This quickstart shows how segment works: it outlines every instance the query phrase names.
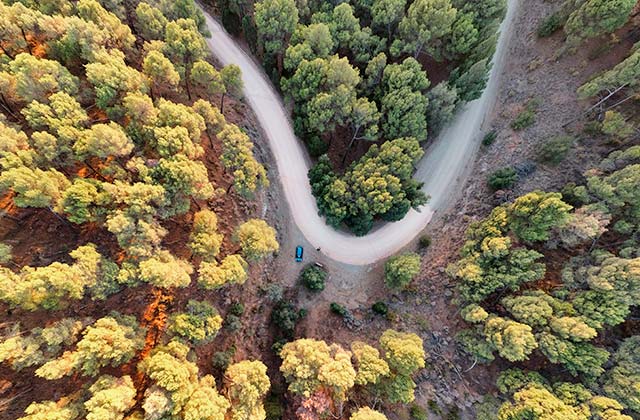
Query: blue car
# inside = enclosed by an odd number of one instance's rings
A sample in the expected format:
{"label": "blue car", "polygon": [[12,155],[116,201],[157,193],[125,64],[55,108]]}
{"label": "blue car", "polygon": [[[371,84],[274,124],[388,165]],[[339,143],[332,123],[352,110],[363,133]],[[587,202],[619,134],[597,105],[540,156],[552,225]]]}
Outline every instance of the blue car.
{"label": "blue car", "polygon": [[303,258],[303,247],[301,246],[297,246],[295,252],[295,258],[296,262],[302,262]]}

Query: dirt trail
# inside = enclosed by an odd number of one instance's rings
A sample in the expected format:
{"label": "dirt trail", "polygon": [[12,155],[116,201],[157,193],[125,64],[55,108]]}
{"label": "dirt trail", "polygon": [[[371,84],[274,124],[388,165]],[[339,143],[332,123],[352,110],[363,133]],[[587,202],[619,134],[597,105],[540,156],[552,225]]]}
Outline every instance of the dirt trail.
{"label": "dirt trail", "polygon": [[368,265],[395,253],[407,244],[426,227],[435,212],[443,210],[463,182],[469,165],[472,161],[478,148],[484,121],[491,111],[496,99],[497,90],[513,28],[514,15],[522,0],[508,0],[508,8],[494,58],[494,64],[487,86],[481,98],[467,104],[435,142],[418,166],[415,178],[425,182],[423,190],[431,197],[430,203],[417,211],[411,210],[404,219],[398,222],[385,224],[363,237],[359,237],[331,228],[319,214],[307,177],[311,162],[302,142],[295,137],[291,124],[280,97],[260,67],[223,28],[221,24],[204,11],[207,25],[212,36],[207,42],[214,56],[224,64],[237,64],[242,69],[246,100],[252,108],[264,132],[275,159],[284,194],[296,225],[314,248],[321,248],[323,254],[339,262],[354,265]]}

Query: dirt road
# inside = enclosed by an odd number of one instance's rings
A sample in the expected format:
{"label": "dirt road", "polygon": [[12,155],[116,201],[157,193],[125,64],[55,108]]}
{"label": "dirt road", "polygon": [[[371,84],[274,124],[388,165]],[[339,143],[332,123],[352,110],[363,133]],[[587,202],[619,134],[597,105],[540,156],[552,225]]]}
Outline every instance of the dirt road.
{"label": "dirt road", "polygon": [[435,212],[445,208],[466,174],[465,170],[473,159],[478,148],[485,118],[491,111],[495,102],[498,84],[504,63],[516,10],[521,0],[508,0],[508,12],[503,24],[494,59],[494,64],[487,86],[481,98],[467,104],[428,150],[426,155],[419,164],[415,178],[425,182],[423,189],[432,199],[418,211],[412,210],[401,221],[384,224],[365,236],[359,237],[331,228],[318,213],[315,199],[312,194],[307,175],[311,162],[302,142],[296,138],[281,99],[262,69],[231,37],[218,22],[205,12],[207,26],[213,36],[207,41],[214,56],[223,64],[238,64],[242,70],[246,100],[253,110],[264,132],[276,161],[280,181],[294,221],[307,240],[329,258],[351,265],[368,265],[394,254],[408,243],[426,227]]}

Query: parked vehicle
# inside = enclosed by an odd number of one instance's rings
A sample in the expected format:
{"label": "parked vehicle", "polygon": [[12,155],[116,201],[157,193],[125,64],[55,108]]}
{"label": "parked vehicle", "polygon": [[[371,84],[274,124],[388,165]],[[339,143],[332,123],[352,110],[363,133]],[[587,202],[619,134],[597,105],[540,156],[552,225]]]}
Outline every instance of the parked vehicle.
{"label": "parked vehicle", "polygon": [[303,260],[303,253],[304,251],[302,246],[297,246],[295,252],[295,258],[296,262],[302,262]]}

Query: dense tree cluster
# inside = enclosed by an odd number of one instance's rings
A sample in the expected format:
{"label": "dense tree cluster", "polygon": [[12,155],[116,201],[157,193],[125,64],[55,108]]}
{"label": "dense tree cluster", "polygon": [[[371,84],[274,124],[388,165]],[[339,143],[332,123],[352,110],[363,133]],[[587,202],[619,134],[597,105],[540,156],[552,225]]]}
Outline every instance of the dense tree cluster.
{"label": "dense tree cluster", "polygon": [[[192,300],[166,311],[173,289],[188,287],[197,271],[200,285],[211,289],[227,283],[243,283],[248,277],[248,265],[239,254],[228,254],[216,213],[208,208],[226,191],[217,187],[225,177],[214,180],[208,166],[227,172],[235,191],[225,193],[250,198],[268,183],[265,168],[257,161],[249,135],[224,117],[225,97],[241,98],[243,87],[239,66],[231,65],[219,69],[210,64],[204,38],[207,34],[204,16],[192,0],[156,0],[125,2],[120,0],[36,1],[0,2],[0,191],[4,203],[16,213],[27,207],[52,214],[78,243],[67,248],[63,242],[51,255],[62,255],[61,262],[49,257],[34,260],[33,266],[18,264],[9,245],[0,244],[0,299],[9,311],[67,310],[35,315],[30,321],[44,320],[42,325],[6,323],[0,341],[0,361],[16,371],[33,368],[37,380],[64,381],[73,376],[74,392],[56,401],[35,401],[26,408],[23,419],[110,420],[153,418],[264,420],[262,401],[270,387],[265,365],[258,361],[239,361],[229,367],[219,391],[212,376],[200,376],[188,346],[211,342],[224,323],[214,306],[205,300]],[[279,250],[275,231],[262,220],[253,219],[235,228],[242,253],[252,261]],[[139,320],[128,306],[122,313],[109,312],[115,303],[134,303],[128,296],[107,300],[112,294],[141,285],[136,302],[143,302],[147,292],[159,299]],[[176,250],[165,239],[174,225],[192,221],[193,227],[185,249]],[[67,317],[89,306],[98,319]],[[235,226],[224,221],[220,224],[232,234]],[[96,245],[85,242],[89,234]]]}
{"label": "dense tree cluster", "polygon": [[597,420],[602,419],[630,420],[633,418],[622,413],[624,407],[617,400],[601,395],[578,383],[562,382],[551,383],[535,372],[527,372],[517,369],[510,369],[501,373],[498,379],[498,389],[510,399],[501,405],[496,416],[499,420],[506,420],[522,418],[533,415],[541,419],[552,418]]}
{"label": "dense tree cluster", "polygon": [[586,39],[613,32],[624,24],[627,20],[635,4],[634,0],[588,0],[586,1],[575,2],[577,7],[569,16],[564,28],[570,44],[577,44]]}
{"label": "dense tree cluster", "polygon": [[[502,406],[498,418],[515,419],[542,403],[540,416],[564,413],[562,418],[629,418],[619,412],[624,408],[637,411],[634,370],[638,363],[631,351],[635,338],[625,340],[613,357],[606,348],[592,344],[599,333],[624,322],[640,298],[640,262],[635,235],[639,223],[636,208],[639,198],[635,177],[640,159],[639,147],[611,153],[598,168],[586,172],[586,185],[565,187],[563,194],[532,192],[494,209],[489,217],[469,227],[461,259],[448,269],[459,282],[459,289],[463,303],[461,317],[474,326],[459,335],[460,345],[478,361],[492,361],[495,353],[511,362],[526,361],[535,352],[542,353],[552,364],[560,364],[565,371],[586,383],[592,390],[606,396],[594,396],[580,385],[538,383],[518,386],[504,385],[513,395],[513,401]],[[550,277],[542,260],[547,249],[560,247],[569,250],[563,269],[555,277]],[[613,246],[597,247],[597,241],[607,230],[619,238]],[[607,360],[614,360],[614,364],[607,372]],[[562,198],[580,207],[574,210]]]}
{"label": "dense tree cluster", "polygon": [[58,358],[48,361],[36,370],[36,376],[51,380],[70,375],[76,371],[80,371],[83,375],[96,376],[102,367],[109,366],[117,367],[131,360],[144,343],[144,329],[141,329],[135,317],[131,316],[125,316],[117,314],[99,319],[93,324],[85,328],[82,333],[83,337],[78,342],[74,350],[65,352]]}
{"label": "dense tree cluster", "polygon": [[330,224],[337,227],[344,223],[355,233],[359,235],[365,234],[371,229],[376,218],[391,221],[400,220],[412,207],[417,208],[426,203],[427,197],[421,189],[421,184],[412,178],[413,168],[424,152],[415,138],[402,138],[384,143],[380,146],[375,145],[358,161],[353,163],[341,177],[332,170],[328,157],[321,157],[317,165],[309,171],[309,179],[321,213],[325,215]]}
{"label": "dense tree cluster", "polygon": [[[414,400],[414,390],[416,385],[411,378],[417,371],[425,366],[425,354],[421,339],[415,334],[386,330],[380,338],[380,348],[384,351],[381,358],[379,350],[363,342],[353,341],[350,352],[337,344],[329,345],[323,341],[311,339],[299,339],[285,344],[280,353],[283,360],[280,369],[288,383],[290,392],[302,396],[308,404],[302,403],[303,410],[313,406],[317,415],[321,416],[331,413],[331,407],[341,407],[347,399],[347,394],[355,385],[364,386],[372,393],[392,403],[402,403],[407,404]],[[314,404],[315,399],[329,398],[330,404]],[[382,418],[379,413],[371,412],[372,418]],[[354,413],[357,418],[365,418],[366,409],[359,417]]]}
{"label": "dense tree cluster", "polygon": [[[270,387],[270,382],[266,374],[266,366],[258,361],[243,361],[229,366],[225,374],[225,386],[223,395],[216,387],[215,379],[211,375],[201,376],[196,364],[187,359],[191,348],[177,341],[170,341],[167,345],[157,347],[151,354],[137,365],[140,372],[148,377],[153,382],[143,395],[142,406],[131,413],[136,401],[136,389],[130,376],[115,377],[108,375],[101,375],[93,384],[57,401],[43,401],[31,404],[25,411],[25,416],[20,420],[37,420],[47,418],[71,420],[83,418],[92,420],[121,419],[128,413],[130,418],[171,418],[187,420],[201,419],[224,420],[229,411],[231,419],[238,420],[265,419],[265,415],[262,400]],[[95,351],[108,350],[95,348]]]}
{"label": "dense tree cluster", "polygon": [[[451,119],[458,104],[479,97],[485,86],[497,37],[497,29],[507,7],[504,0],[486,0],[470,2],[446,0],[378,0],[336,4],[329,2],[282,0],[262,0],[255,3],[255,29],[267,69],[279,78],[283,93],[294,102],[294,127],[298,136],[306,141],[313,156],[323,155],[336,135],[346,138],[347,143],[343,161],[356,141],[380,141],[395,142],[408,137],[422,143],[431,134],[435,134]],[[317,176],[327,181],[312,189],[329,224],[336,226],[344,222],[358,234],[366,233],[377,214],[390,221],[401,219],[410,207],[422,204],[423,197],[416,196],[417,186],[410,183],[411,173],[402,178],[392,171],[403,186],[399,189],[396,181],[388,178],[384,169],[364,164],[372,155],[361,159],[361,168],[348,168],[341,180],[327,190],[333,167],[327,159],[321,159],[314,170]],[[451,72],[449,78],[428,91],[431,84],[420,58],[427,55],[437,63],[446,61]],[[343,194],[350,208],[334,201]],[[383,202],[378,205],[371,203],[373,193]],[[378,150],[371,147],[371,154],[378,154]],[[319,182],[311,175],[312,185]]]}
{"label": "dense tree cluster", "polygon": [[566,35],[566,43],[569,48],[574,49],[588,39],[611,34],[624,25],[628,20],[636,3],[632,0],[567,0],[562,2],[558,10],[542,21],[538,29],[538,36],[547,37],[562,28]]}
{"label": "dense tree cluster", "polygon": [[44,328],[38,327],[34,328],[27,334],[21,330],[18,324],[10,328],[3,337],[3,341],[0,344],[0,362],[6,362],[16,371],[32,366],[40,365],[59,356],[64,346],[77,342],[81,332],[91,321],[87,318],[80,320],[69,318],[64,318]]}
{"label": "dense tree cluster", "polygon": [[108,375],[102,375],[91,385],[71,395],[64,397],[57,401],[44,401],[30,404],[25,411],[26,416],[20,417],[20,420],[38,420],[49,418],[68,420],[73,420],[83,418],[90,420],[111,420],[122,419],[125,415],[135,404],[136,389],[130,376],[115,377]]}
{"label": "dense tree cluster", "polygon": [[119,268],[116,264],[99,254],[94,245],[90,244],[79,247],[70,253],[75,262],[71,264],[55,262],[47,266],[39,267],[25,266],[17,273],[5,267],[0,267],[0,299],[13,307],[19,307],[26,310],[34,311],[38,309],[54,310],[63,308],[72,301],[82,299],[87,292],[95,299],[103,299],[116,292],[122,287],[118,280]]}
{"label": "dense tree cluster", "polygon": [[[141,2],[137,7],[139,30],[146,40],[141,71],[126,64],[132,57],[133,34],[116,15],[121,9],[108,10],[95,0],[83,0],[63,14],[48,15],[17,3],[10,6],[2,5],[0,11],[14,24],[23,42],[8,43],[11,39],[5,37],[4,54],[8,59],[0,70],[3,109],[16,119],[15,109],[24,116],[28,129],[23,131],[7,119],[0,119],[0,130],[7,139],[0,147],[0,191],[12,193],[16,206],[46,208],[76,224],[99,223],[114,235],[128,258],[122,263],[127,269],[118,274],[118,267],[88,247],[78,248],[71,257],[88,261],[73,265],[55,263],[47,267],[25,268],[18,274],[3,268],[1,285],[3,300],[28,309],[56,308],[67,299],[81,299],[88,288],[94,297],[103,298],[121,287],[143,281],[162,287],[183,287],[189,284],[193,269],[188,262],[178,259],[161,247],[167,232],[161,221],[188,212],[193,200],[208,200],[218,193],[201,158],[204,151],[201,141],[205,134],[222,142],[222,163],[233,175],[235,186],[241,194],[250,195],[267,182],[264,168],[255,160],[250,139],[207,101],[200,99],[190,106],[158,97],[164,92],[176,89],[182,79],[189,90],[189,81],[209,95],[227,93],[240,96],[240,76],[235,65],[219,71],[205,61],[205,46],[202,34],[204,18],[192,2]],[[195,254],[212,264],[220,251],[221,235],[206,230],[216,217],[201,212],[196,217],[191,246]],[[83,107],[93,103],[107,118],[90,117]],[[32,37],[42,43],[46,58],[32,54]],[[74,75],[64,66],[77,60],[84,62],[85,73],[72,66]],[[85,78],[92,89],[79,93],[79,78]],[[19,13],[28,16],[31,23],[12,17]],[[50,24],[52,34],[40,29]],[[276,247],[271,243],[260,255]],[[84,170],[70,170],[80,165]],[[54,8],[49,13],[62,12]]]}

